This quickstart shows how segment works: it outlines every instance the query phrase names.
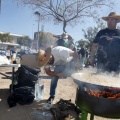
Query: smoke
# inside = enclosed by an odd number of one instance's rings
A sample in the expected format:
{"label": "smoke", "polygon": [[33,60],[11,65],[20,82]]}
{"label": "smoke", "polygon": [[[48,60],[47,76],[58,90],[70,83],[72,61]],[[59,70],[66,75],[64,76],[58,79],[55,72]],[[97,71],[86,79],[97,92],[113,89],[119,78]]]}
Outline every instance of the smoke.
{"label": "smoke", "polygon": [[86,85],[95,87],[96,85],[96,87],[99,86],[103,86],[116,87],[120,87],[120,74],[116,74],[115,72],[109,72],[111,73],[107,72],[102,72],[98,73],[96,68],[92,68],[93,67],[89,68],[85,68],[78,73],[74,73],[72,76],[73,80],[79,85],[81,85],[81,83],[89,83],[87,84]]}

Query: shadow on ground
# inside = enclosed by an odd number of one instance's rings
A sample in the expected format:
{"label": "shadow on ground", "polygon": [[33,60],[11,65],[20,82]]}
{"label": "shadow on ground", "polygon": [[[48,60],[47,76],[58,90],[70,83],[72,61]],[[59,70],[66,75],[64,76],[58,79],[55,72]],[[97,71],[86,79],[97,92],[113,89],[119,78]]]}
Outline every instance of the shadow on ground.
{"label": "shadow on ground", "polygon": [[[34,102],[28,105],[21,105],[17,104],[17,106],[10,108],[9,109],[9,105],[7,103],[7,99],[10,94],[9,89],[0,89],[0,109],[1,107],[0,112],[0,120],[13,120],[11,119],[16,120],[31,120],[31,112],[32,112],[36,109],[40,108],[42,104],[46,103],[46,100],[36,101],[32,101]],[[23,117],[20,117],[21,116]]]}

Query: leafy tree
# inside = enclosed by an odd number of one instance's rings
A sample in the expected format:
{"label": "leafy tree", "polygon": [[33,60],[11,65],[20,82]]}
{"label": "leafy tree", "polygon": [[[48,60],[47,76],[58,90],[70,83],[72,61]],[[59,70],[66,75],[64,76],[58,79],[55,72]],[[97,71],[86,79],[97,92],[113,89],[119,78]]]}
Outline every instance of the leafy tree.
{"label": "leafy tree", "polygon": [[[99,11],[98,13],[98,11],[102,10],[103,7],[108,7],[113,6],[114,3],[115,5],[115,1],[111,0],[108,1],[104,0],[18,0],[17,1],[21,6],[21,4],[30,6],[35,10],[39,11],[40,15],[40,20],[43,21],[48,22],[53,21],[53,22],[58,24],[61,23],[63,24],[63,32],[66,32],[66,26],[69,25],[73,26],[79,24],[77,23],[85,22],[86,17],[90,18],[90,17],[94,18],[94,20],[98,18]],[[117,1],[119,0],[115,0]]]}
{"label": "leafy tree", "polygon": [[96,35],[99,29],[98,27],[90,27],[85,31],[83,28],[82,31],[83,31],[85,40],[88,41],[87,47],[90,47],[92,43],[92,42]]}
{"label": "leafy tree", "polygon": [[32,41],[31,40],[28,36],[22,36],[24,37],[20,37],[17,39],[17,43],[21,45],[30,47]]}
{"label": "leafy tree", "polygon": [[0,32],[0,38],[1,42],[10,42],[11,38],[9,34],[10,33],[6,33],[2,34]]}
{"label": "leafy tree", "polygon": [[99,30],[105,28],[105,25],[99,18],[97,22],[97,27],[88,27],[87,30],[83,29],[81,30],[83,31],[85,40],[83,40],[83,39],[78,41],[79,43],[83,43],[87,48],[91,48],[92,42],[96,35]]}

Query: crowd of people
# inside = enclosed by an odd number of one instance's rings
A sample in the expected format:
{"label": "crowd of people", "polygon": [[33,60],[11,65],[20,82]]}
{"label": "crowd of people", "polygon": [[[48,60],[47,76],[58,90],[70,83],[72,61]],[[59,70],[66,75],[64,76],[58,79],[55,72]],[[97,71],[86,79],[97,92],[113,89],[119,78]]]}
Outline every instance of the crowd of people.
{"label": "crowd of people", "polygon": [[[93,41],[92,47],[91,47],[89,51],[84,45],[84,44],[79,43],[80,49],[77,51],[72,39],[72,37],[66,33],[63,33],[52,48],[50,47],[45,50],[39,50],[39,52],[37,54],[37,59],[38,65],[37,65],[39,68],[44,66],[44,69],[47,75],[51,76],[50,95],[47,101],[51,103],[54,99],[56,94],[57,83],[59,79],[60,78],[64,78],[70,76],[73,72],[77,72],[85,68],[83,67],[92,66],[96,66],[99,72],[104,71],[112,72],[113,71],[117,73],[120,69],[119,67],[120,61],[120,30],[116,28],[118,22],[119,24],[120,20],[120,15],[114,12],[112,12],[106,17],[101,18],[107,22],[107,28],[100,30]],[[51,66],[54,66],[54,69],[51,69]]]}
{"label": "crowd of people", "polygon": [[54,47],[57,46],[61,46],[66,47],[72,50],[77,52],[79,58],[80,68],[81,69],[82,69],[87,66],[88,63],[89,51],[84,45],[85,44],[80,44],[79,42],[79,45],[78,45],[80,49],[77,50],[77,49],[74,43],[73,44],[73,40],[71,36],[69,35],[66,34],[68,33],[63,33],[61,36],[56,42],[54,46]]}

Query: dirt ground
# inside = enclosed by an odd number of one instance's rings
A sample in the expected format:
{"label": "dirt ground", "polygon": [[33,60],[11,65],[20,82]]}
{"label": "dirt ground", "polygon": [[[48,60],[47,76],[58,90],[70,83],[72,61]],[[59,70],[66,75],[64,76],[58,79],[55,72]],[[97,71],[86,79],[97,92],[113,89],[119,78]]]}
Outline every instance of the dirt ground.
{"label": "dirt ground", "polygon": [[[2,75],[0,75],[0,120],[32,120],[30,115],[36,108],[40,108],[41,106],[41,104],[45,103],[49,96],[50,80],[51,79],[43,79],[45,88],[45,92],[44,95],[43,100],[39,101],[40,102],[34,101],[32,104],[28,105],[24,105],[24,106],[17,104],[18,105],[10,109],[7,103],[7,98],[9,95],[10,94],[9,89],[9,85],[11,84],[11,80],[9,79],[4,79],[6,78]],[[60,100],[60,98],[64,99],[66,100],[71,99],[73,103],[75,102],[76,90],[77,86],[71,78],[67,78],[69,79],[60,79],[58,83],[56,97],[54,101],[54,103],[55,103]],[[0,72],[4,72],[3,73],[7,72],[11,72],[11,68],[7,68],[7,67],[5,68],[0,68]],[[96,116],[95,116],[94,120],[113,120],[111,119],[104,118]],[[88,120],[90,119],[88,115]],[[10,73],[9,75],[11,76]],[[119,120],[120,120],[120,119],[116,119]],[[42,73],[41,75],[43,75]]]}

